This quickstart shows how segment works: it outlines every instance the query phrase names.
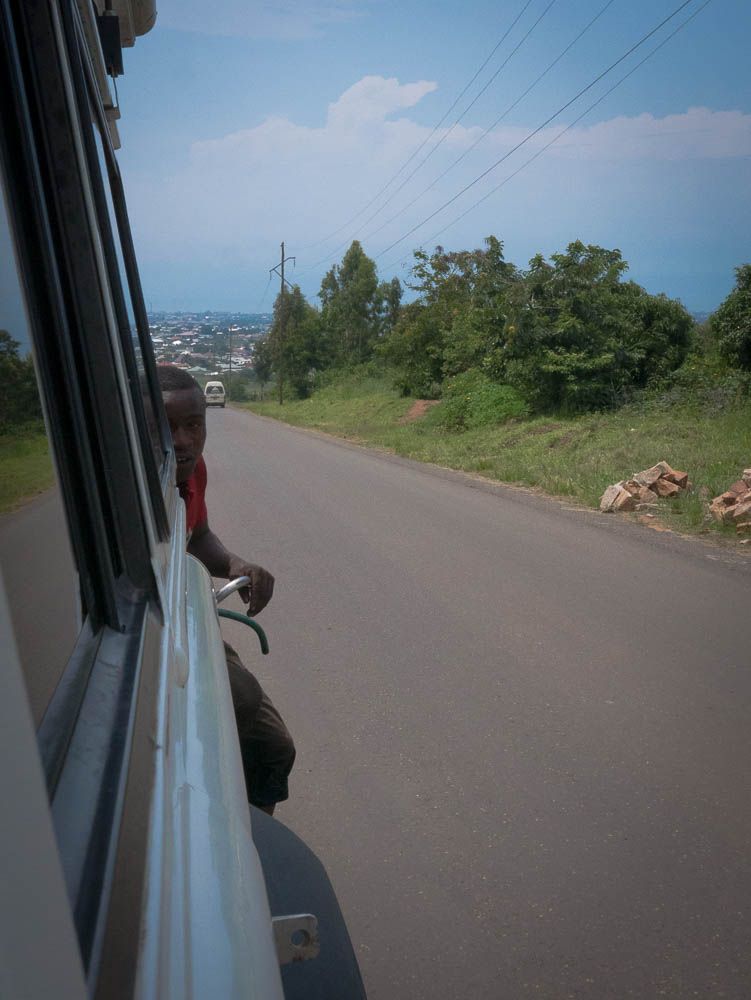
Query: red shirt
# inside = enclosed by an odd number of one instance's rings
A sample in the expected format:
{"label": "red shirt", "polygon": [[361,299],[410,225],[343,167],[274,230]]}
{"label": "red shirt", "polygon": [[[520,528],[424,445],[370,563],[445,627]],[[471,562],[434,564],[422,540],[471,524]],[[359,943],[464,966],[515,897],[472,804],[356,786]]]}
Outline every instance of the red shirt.
{"label": "red shirt", "polygon": [[179,493],[185,502],[186,508],[186,525],[188,539],[192,535],[193,531],[207,520],[207,509],[205,501],[205,494],[207,482],[207,469],[202,456],[196,465],[193,473],[186,483],[179,485]]}

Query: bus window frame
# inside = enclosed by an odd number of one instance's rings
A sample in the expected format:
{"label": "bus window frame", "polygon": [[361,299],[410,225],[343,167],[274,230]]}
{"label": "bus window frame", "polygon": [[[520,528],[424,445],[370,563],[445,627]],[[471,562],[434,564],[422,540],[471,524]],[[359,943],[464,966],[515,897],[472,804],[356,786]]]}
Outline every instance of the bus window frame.
{"label": "bus window frame", "polygon": [[[155,513],[171,490],[173,497],[171,448],[158,471],[152,447],[144,448],[145,413],[139,429],[138,406],[143,406],[137,364],[125,306],[108,211],[101,213],[104,195],[94,137],[85,131],[94,128],[81,58],[85,49],[73,0],[0,0],[0,171],[46,419],[80,582],[84,622],[75,648],[37,733],[57,841],[83,962],[90,988],[95,989],[107,921],[129,773],[132,736],[143,698],[150,698],[144,642],[164,628],[164,595],[155,552],[160,536],[169,535],[169,521]],[[151,392],[157,384],[153,353],[142,354]],[[166,424],[160,393],[154,399],[164,441]],[[155,780],[151,771],[138,775],[144,787]]]}
{"label": "bus window frame", "polygon": [[[98,159],[94,136],[86,133],[86,148],[99,219],[103,224],[103,241],[123,351],[132,390],[133,402],[144,455],[151,451],[152,442],[147,423],[142,394],[144,387],[148,392],[161,448],[161,457],[158,468],[146,460],[145,470],[159,537],[162,541],[169,537],[169,526],[165,505],[165,493],[174,486],[169,460],[172,447],[171,436],[156,373],[156,364],[119,165],[116,158],[106,117],[99,98],[99,93],[80,18],[76,18],[78,47],[88,100],[89,113],[101,143],[116,231],[112,229],[109,207],[104,190],[105,179],[98,169]],[[119,243],[143,366],[144,386],[135,358],[131,341],[132,337],[115,245],[115,235]]]}
{"label": "bus window frame", "polygon": [[[88,416],[76,376],[75,344],[69,334],[66,301],[55,254],[56,244],[46,194],[50,183],[43,180],[16,26],[17,22],[9,0],[1,0],[0,65],[0,113],[3,125],[0,131],[0,156],[3,166],[2,178],[7,211],[32,342],[32,349],[48,435],[51,441],[58,481],[67,513],[71,545],[78,572],[82,603],[96,631],[104,621],[117,622],[115,579],[120,571],[119,561],[110,544],[110,523],[95,481],[84,473],[95,464],[88,434],[77,440],[78,428],[86,426]],[[14,210],[14,206],[24,206],[24,211]]]}
{"label": "bus window frame", "polygon": [[[137,372],[127,317],[101,178],[93,135],[85,133],[93,127],[80,52],[81,41],[74,8],[61,3],[56,27],[51,18],[28,16],[26,26],[27,70],[8,94],[17,97],[20,80],[26,105],[16,117],[17,133],[25,131],[26,171],[13,171],[7,207],[19,252],[19,270],[29,313],[46,313],[30,317],[34,349],[72,537],[75,559],[81,575],[84,611],[100,622],[119,627],[115,590],[143,591],[159,601],[152,558],[156,540],[169,534],[163,494],[169,488],[167,460],[159,470],[146,471],[153,460],[153,450],[142,447],[145,422]],[[148,346],[143,359],[164,444],[166,421],[160,394],[153,394],[156,383],[153,355]],[[58,46],[69,56],[65,68],[58,63]],[[6,149],[6,163],[18,160],[13,147]],[[39,255],[44,257],[44,281],[40,281]],[[28,215],[36,215],[36,226],[27,227]],[[16,17],[25,19],[25,8]]]}

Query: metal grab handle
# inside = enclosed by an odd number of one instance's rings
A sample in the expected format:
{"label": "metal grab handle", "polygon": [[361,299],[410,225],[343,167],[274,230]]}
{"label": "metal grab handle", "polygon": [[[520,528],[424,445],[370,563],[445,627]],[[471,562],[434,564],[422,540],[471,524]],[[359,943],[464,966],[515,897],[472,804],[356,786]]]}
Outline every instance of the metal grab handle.
{"label": "metal grab handle", "polygon": [[231,594],[246,586],[251,586],[251,578],[247,576],[241,576],[231,581],[215,593],[215,600],[217,605],[222,602]]}
{"label": "metal grab handle", "polygon": [[245,624],[253,629],[256,633],[259,639],[262,653],[265,655],[269,653],[269,647],[267,638],[264,631],[260,625],[248,616],[240,613],[224,609],[220,609],[217,613],[219,617],[225,617]]}

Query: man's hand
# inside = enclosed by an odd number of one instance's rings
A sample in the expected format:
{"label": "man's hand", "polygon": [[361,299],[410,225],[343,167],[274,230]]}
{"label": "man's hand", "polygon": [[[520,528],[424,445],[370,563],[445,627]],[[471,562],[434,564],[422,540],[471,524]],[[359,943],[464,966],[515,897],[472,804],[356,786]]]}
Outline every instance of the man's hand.
{"label": "man's hand", "polygon": [[271,601],[274,585],[274,577],[265,569],[227,550],[219,539],[210,528],[207,519],[195,529],[188,545],[188,552],[200,560],[213,576],[232,580],[242,576],[248,576],[251,580],[250,587],[241,588],[238,592],[244,602],[249,602],[248,614],[253,615],[257,614]]}
{"label": "man's hand", "polygon": [[268,604],[272,597],[274,585],[274,576],[261,566],[247,562],[234,555],[230,561],[229,579],[235,579],[241,576],[248,576],[251,580],[250,587],[241,588],[238,592],[242,600],[248,603],[248,615],[256,615]]}

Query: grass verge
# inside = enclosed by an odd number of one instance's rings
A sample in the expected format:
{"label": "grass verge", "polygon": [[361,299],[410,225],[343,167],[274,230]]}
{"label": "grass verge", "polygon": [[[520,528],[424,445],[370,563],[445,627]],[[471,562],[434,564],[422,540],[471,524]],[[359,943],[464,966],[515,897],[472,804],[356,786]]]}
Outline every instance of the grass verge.
{"label": "grass verge", "polygon": [[280,419],[292,425],[313,428],[409,458],[472,473],[498,481],[526,486],[596,508],[606,487],[662,460],[689,474],[694,488],[678,500],[661,501],[653,522],[675,530],[733,541],[736,537],[734,529],[705,521],[705,500],[723,492],[751,463],[751,402],[747,399],[711,413],[690,401],[670,406],[661,398],[648,399],[610,413],[519,419],[459,432],[448,431],[438,424],[438,406],[430,408],[422,419],[400,424],[416,400],[402,397],[384,379],[368,378],[341,380],[303,401],[250,403],[243,405],[255,413]]}
{"label": "grass verge", "polygon": [[41,424],[34,424],[9,433],[0,434],[0,515],[7,513],[21,506],[23,502],[49,488],[54,483],[54,477],[47,439]]}

